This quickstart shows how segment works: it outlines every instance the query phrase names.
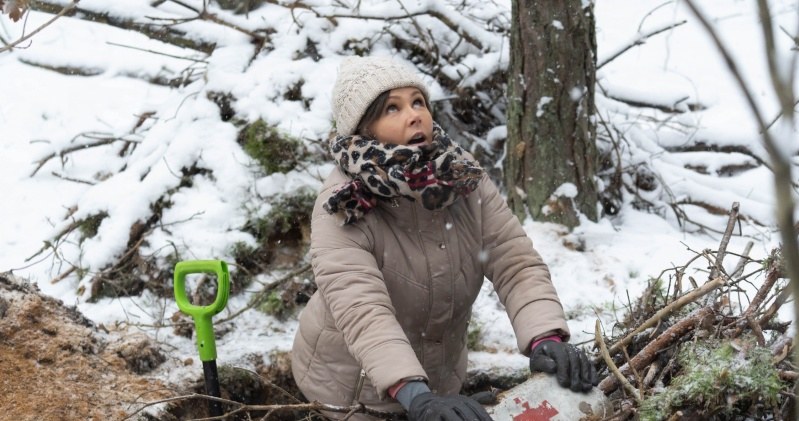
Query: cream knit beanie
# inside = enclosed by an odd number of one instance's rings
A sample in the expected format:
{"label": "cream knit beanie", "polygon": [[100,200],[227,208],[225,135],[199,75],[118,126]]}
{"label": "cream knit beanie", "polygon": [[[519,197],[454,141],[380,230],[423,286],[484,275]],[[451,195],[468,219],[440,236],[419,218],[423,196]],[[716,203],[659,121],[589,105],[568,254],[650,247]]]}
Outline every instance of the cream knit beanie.
{"label": "cream knit beanie", "polygon": [[340,65],[337,78],[332,92],[332,110],[336,125],[336,130],[339,135],[352,135],[361,119],[369,106],[379,95],[388,90],[405,87],[414,87],[421,90],[425,98],[429,98],[428,89],[415,71],[402,63],[387,57],[364,57],[352,56],[344,59]]}

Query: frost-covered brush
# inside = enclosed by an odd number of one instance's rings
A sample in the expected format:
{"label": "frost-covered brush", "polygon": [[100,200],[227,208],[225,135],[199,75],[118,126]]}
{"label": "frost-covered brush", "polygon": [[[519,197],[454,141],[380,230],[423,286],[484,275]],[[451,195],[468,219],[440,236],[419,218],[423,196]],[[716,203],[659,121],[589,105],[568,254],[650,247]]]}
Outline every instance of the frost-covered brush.
{"label": "frost-covered brush", "polygon": [[[206,394],[216,398],[221,398],[218,374],[216,363],[216,348],[212,321],[212,317],[222,311],[226,305],[230,290],[229,272],[225,262],[217,260],[178,261],[174,269],[174,292],[176,301],[180,310],[194,319],[197,341],[197,346],[203,366]],[[191,304],[187,297],[185,289],[185,279],[187,275],[195,273],[215,274],[217,279],[217,293],[213,303],[206,306],[200,306]],[[209,400],[209,414],[214,417],[223,415],[221,404],[219,400]]]}

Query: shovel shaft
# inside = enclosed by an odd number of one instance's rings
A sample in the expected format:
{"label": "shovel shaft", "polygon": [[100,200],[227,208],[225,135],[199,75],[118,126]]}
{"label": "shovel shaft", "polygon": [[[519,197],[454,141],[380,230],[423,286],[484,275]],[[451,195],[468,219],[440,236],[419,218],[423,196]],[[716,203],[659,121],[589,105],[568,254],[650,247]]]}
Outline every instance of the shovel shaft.
{"label": "shovel shaft", "polygon": [[[215,359],[208,361],[203,361],[203,365],[206,395],[214,397],[221,398],[217,368]],[[209,412],[212,417],[223,416],[223,412],[221,402],[213,400],[209,400]]]}

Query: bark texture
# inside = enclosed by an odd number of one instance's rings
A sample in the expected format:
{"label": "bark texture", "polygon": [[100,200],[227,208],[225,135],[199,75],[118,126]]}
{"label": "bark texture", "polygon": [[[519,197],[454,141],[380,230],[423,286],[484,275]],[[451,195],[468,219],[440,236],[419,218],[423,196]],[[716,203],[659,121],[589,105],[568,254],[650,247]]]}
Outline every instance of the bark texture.
{"label": "bark texture", "polygon": [[597,189],[595,181],[596,163],[596,130],[593,122],[596,57],[595,23],[592,3],[583,8],[583,2],[537,1],[513,0],[512,7],[511,49],[508,82],[508,143],[504,165],[509,204],[519,218],[525,216],[525,206],[534,219],[559,223],[572,227],[579,224],[578,211],[592,220],[597,220]]}

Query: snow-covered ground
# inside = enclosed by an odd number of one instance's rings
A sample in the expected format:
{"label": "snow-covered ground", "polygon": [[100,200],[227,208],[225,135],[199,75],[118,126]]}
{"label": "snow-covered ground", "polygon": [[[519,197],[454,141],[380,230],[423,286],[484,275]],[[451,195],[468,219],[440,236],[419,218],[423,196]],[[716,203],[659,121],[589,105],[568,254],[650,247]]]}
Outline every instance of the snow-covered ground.
{"label": "snow-covered ground", "polygon": [[[253,121],[260,118],[297,138],[323,140],[330,128],[330,92],[346,40],[366,39],[382,29],[382,22],[359,19],[336,26],[298,10],[294,17],[286,7],[268,4],[246,16],[223,15],[245,29],[274,28],[268,48],[256,55],[247,34],[198,20],[176,26],[218,46],[210,56],[153,40],[135,32],[65,16],[12,52],[0,53],[0,190],[4,198],[0,211],[0,272],[9,271],[37,283],[44,292],[76,306],[89,318],[108,327],[131,325],[163,341],[171,359],[158,370],[158,375],[173,380],[198,375],[198,365],[185,367],[182,361],[197,354],[192,340],[175,336],[170,329],[145,327],[177,311],[174,301],[149,295],[89,302],[78,292],[92,274],[51,283],[73,261],[96,271],[124,250],[131,224],[149,213],[149,204],[180,181],[175,171],[196,161],[214,172],[214,179],[203,178],[172,196],[173,205],[161,217],[167,226],[153,231],[144,250],[157,254],[177,246],[185,259],[227,259],[231,243],[254,240],[240,229],[249,216],[268,213],[270,197],[305,187],[316,189],[330,164],[259,178],[251,169],[251,159],[237,146],[235,126],[220,119],[218,107],[206,96],[210,92],[231,92],[238,117]],[[662,204],[664,197],[697,199],[726,210],[738,200],[742,212],[762,225],[744,222],[727,249],[739,253],[749,239],[756,243],[750,255],[760,259],[779,243],[772,214],[775,203],[770,172],[761,166],[732,177],[715,177],[715,168],[755,161],[747,154],[673,153],[665,149],[699,139],[718,148],[744,145],[757,156],[766,159],[754,121],[717,50],[682,2],[596,0],[598,59],[600,63],[644,34],[687,20],[672,30],[651,37],[598,70],[598,115],[626,130],[622,160],[632,166],[645,163],[658,172],[661,184],[657,191],[641,193]],[[651,213],[635,209],[627,196],[619,213],[596,222],[586,221],[571,233],[560,226],[528,220],[523,225],[550,267],[576,342],[590,340],[598,316],[609,330],[626,305],[665,269],[684,264],[698,251],[718,248],[720,236],[679,219],[665,207]],[[702,1],[702,5],[735,58],[765,115],[773,118],[778,112],[768,75],[755,1]],[[290,348],[297,322],[282,322],[253,310],[236,317],[232,330],[217,342],[219,364],[249,365],[248,358]],[[526,358],[513,353],[515,342],[510,325],[487,283],[473,311],[483,327],[483,343],[500,351],[472,353],[473,367],[493,365],[522,368]],[[133,18],[189,16],[187,9],[169,1],[155,9],[145,0],[82,0],[80,7]],[[58,260],[49,250],[29,260],[45,243],[71,222],[101,212],[112,215],[84,245],[60,243]],[[480,36],[486,52],[467,56],[475,78],[507,63],[507,39],[482,30],[472,21],[455,19]],[[0,38],[12,41],[52,16],[32,11],[25,25],[0,16]],[[120,157],[123,140],[51,159],[37,171],[38,162],[54,152],[109,137],[125,139],[137,146],[131,155]],[[774,19],[790,33],[796,33],[797,2],[771,1]],[[509,18],[510,2],[470,2],[472,16]],[[393,2],[363,1],[362,13],[387,16],[404,13]],[[691,219],[722,232],[728,218],[691,208]],[[611,98],[654,104],[685,111],[669,117],[626,105]],[[426,6],[455,16],[446,0],[405,3],[410,12]],[[141,79],[186,77],[186,85],[174,88],[147,83]],[[299,81],[308,104],[284,99],[283,93]],[[57,68],[74,67],[91,70],[91,76],[65,75],[30,64]],[[225,315],[247,305],[248,295],[231,296]],[[775,39],[786,58],[794,42],[781,31]],[[319,61],[296,54],[306,49],[307,40],[315,41]],[[705,166],[711,175],[699,175],[684,166]],[[433,99],[446,95],[440,86],[433,84]],[[138,124],[141,115],[153,112],[155,116]],[[317,0],[318,11],[334,7]],[[390,53],[377,42],[376,54]],[[702,107],[689,112],[688,104]]]}

